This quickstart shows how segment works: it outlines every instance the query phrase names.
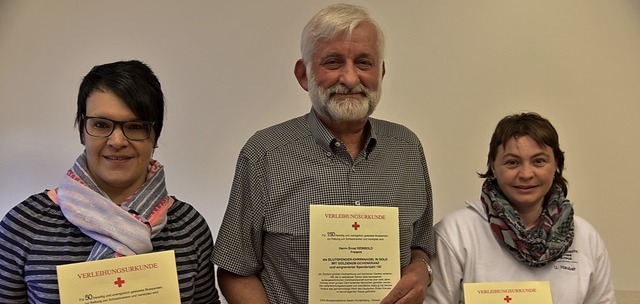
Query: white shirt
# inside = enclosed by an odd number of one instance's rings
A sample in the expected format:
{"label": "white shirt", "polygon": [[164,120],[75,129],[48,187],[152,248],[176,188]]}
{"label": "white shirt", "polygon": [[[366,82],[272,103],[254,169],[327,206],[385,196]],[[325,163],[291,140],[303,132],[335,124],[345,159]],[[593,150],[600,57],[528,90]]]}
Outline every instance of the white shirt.
{"label": "white shirt", "polygon": [[603,241],[595,229],[584,219],[574,215],[575,234],[573,243],[563,257],[540,268],[528,266],[519,261],[495,238],[490,229],[486,214],[480,201],[467,202],[467,207],[453,212],[445,216],[435,227],[437,254],[432,260],[434,283],[429,289],[424,303],[464,303],[462,283],[479,282],[529,281],[549,281],[554,303],[564,304],[581,303],[616,303],[613,284],[610,274],[610,264],[607,251]]}

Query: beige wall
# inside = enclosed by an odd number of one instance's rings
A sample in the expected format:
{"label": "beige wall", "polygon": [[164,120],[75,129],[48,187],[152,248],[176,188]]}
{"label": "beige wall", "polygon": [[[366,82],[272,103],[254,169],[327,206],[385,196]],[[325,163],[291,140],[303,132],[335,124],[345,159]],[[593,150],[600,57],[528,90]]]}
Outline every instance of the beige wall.
{"label": "beige wall", "polygon": [[[610,251],[617,289],[640,291],[638,253],[640,249],[637,190],[640,185],[640,4],[637,0],[445,1],[430,0],[398,1],[363,1],[382,24],[388,39],[384,96],[375,117],[401,122],[414,130],[423,141],[434,188],[436,221],[445,213],[463,206],[463,200],[478,198],[480,181],[474,172],[484,170],[488,141],[495,123],[506,114],[527,110],[538,111],[557,126],[567,158],[566,173],[570,183],[570,195],[578,214],[590,221],[601,233]],[[168,101],[167,122],[155,155],[167,168],[169,191],[196,206],[206,217],[216,234],[226,204],[238,150],[253,131],[309,111],[309,101],[292,76],[293,63],[299,56],[299,33],[310,16],[330,1],[147,1],[72,1],[0,0],[0,213],[4,214],[8,209],[32,193],[55,186],[82,149],[73,125],[76,90],[81,78],[93,65],[123,59],[138,58],[150,64],[161,78]]]}

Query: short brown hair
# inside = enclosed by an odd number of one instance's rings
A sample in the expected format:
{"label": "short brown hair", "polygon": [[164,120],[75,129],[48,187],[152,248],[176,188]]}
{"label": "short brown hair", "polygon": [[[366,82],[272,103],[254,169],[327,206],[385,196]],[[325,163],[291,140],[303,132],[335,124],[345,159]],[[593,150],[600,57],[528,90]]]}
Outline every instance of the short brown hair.
{"label": "short brown hair", "polygon": [[504,117],[497,125],[490,141],[487,163],[487,170],[485,174],[479,173],[480,178],[494,177],[494,173],[491,169],[491,165],[495,160],[497,155],[497,151],[500,146],[504,148],[509,139],[525,136],[529,136],[540,146],[548,146],[552,149],[557,165],[557,169],[555,173],[554,185],[558,185],[566,196],[568,192],[568,181],[562,176],[564,165],[564,152],[560,149],[558,133],[551,123],[545,118],[534,112],[525,112],[527,113],[514,114]]}

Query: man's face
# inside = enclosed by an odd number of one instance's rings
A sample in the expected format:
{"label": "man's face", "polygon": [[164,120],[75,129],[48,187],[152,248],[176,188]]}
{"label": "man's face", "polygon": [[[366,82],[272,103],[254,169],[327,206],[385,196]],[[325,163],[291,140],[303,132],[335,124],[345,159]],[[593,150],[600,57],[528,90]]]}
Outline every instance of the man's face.
{"label": "man's face", "polygon": [[308,83],[308,89],[314,109],[321,115],[335,121],[361,121],[366,119],[374,110],[380,98],[381,92],[380,87],[383,75],[383,66],[378,49],[376,28],[371,24],[365,22],[354,29],[351,36],[346,38],[344,33],[331,39],[318,42],[311,60],[307,67]]}

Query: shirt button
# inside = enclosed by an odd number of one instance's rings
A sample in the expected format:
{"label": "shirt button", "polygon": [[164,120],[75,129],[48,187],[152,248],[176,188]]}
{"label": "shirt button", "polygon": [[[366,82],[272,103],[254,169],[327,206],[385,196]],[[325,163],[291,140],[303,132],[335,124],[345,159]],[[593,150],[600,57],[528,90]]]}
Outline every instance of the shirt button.
{"label": "shirt button", "polygon": [[361,202],[360,204],[360,201],[356,201],[353,203],[357,206],[360,206]]}
{"label": "shirt button", "polygon": [[340,145],[340,142],[336,141],[334,144],[335,147],[340,147],[341,143]]}

